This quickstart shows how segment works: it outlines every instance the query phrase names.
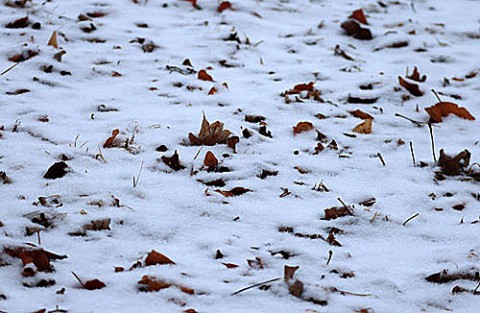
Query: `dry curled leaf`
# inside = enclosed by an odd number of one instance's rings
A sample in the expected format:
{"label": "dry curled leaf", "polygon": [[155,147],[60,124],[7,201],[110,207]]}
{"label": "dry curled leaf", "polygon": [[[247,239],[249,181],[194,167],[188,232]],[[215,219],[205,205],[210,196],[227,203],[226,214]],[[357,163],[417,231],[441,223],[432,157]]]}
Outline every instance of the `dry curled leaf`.
{"label": "dry curled leaf", "polygon": [[364,98],[352,96],[349,95],[347,99],[348,104],[349,103],[358,104],[371,104],[375,103],[378,99],[378,97],[370,98]]}
{"label": "dry curled leaf", "polygon": [[222,262],[222,263],[226,268],[230,269],[239,267],[239,265],[232,263],[226,263]]}
{"label": "dry curled leaf", "polygon": [[439,102],[432,106],[424,109],[430,117],[430,122],[435,123],[442,122],[442,118],[448,116],[449,114],[453,114],[459,117],[469,120],[475,120],[475,118],[465,107],[460,107],[456,104],[451,102]]}
{"label": "dry curled leaf", "polygon": [[92,290],[101,289],[107,286],[106,285],[104,282],[103,282],[97,279],[93,279],[93,280],[86,281],[83,285],[83,288],[88,290]]}
{"label": "dry curled leaf", "polygon": [[68,171],[68,164],[62,161],[61,162],[57,162],[50,166],[47,171],[44,175],[43,177],[46,179],[55,179],[60,178],[66,175]]}
{"label": "dry curled leaf", "polygon": [[164,163],[172,169],[176,171],[182,170],[186,167],[182,165],[180,161],[179,156],[176,150],[175,150],[174,154],[170,157],[164,156],[161,158]]}
{"label": "dry curled leaf", "polygon": [[311,131],[314,127],[312,123],[307,121],[305,121],[297,123],[297,125],[293,127],[293,131],[294,135],[304,132]]}
{"label": "dry curled leaf", "polygon": [[63,256],[52,253],[41,248],[36,247],[24,246],[18,247],[4,247],[4,252],[12,257],[19,258],[22,260],[23,265],[26,265],[32,262],[36,267],[38,271],[49,272],[53,270],[53,269],[50,263],[51,260],[63,259],[68,257],[65,255]]}
{"label": "dry curled leaf", "polygon": [[57,32],[55,31],[54,30],[49,40],[47,45],[50,46],[52,46],[57,49],[59,48],[57,36]]}
{"label": "dry curled leaf", "polygon": [[199,71],[198,74],[197,78],[200,80],[206,81],[210,81],[212,82],[214,81],[212,76],[208,74],[206,70],[203,69]]}
{"label": "dry curled leaf", "polygon": [[351,211],[348,208],[344,207],[331,207],[333,208],[328,208],[324,210],[325,214],[324,220],[330,220],[335,219],[339,217],[342,217],[352,215]]}
{"label": "dry curled leaf", "polygon": [[352,131],[357,133],[364,134],[370,134],[372,131],[372,119],[366,119],[365,121],[360,124],[357,125]]}
{"label": "dry curled leaf", "polygon": [[354,111],[348,111],[351,115],[357,118],[359,118],[365,120],[371,119],[372,120],[374,119],[373,116],[358,109]]}
{"label": "dry curled leaf", "polygon": [[221,13],[226,10],[229,9],[231,10],[232,8],[232,4],[228,1],[222,1],[219,5],[217,9],[217,12]]}
{"label": "dry curled leaf", "polygon": [[299,266],[291,266],[285,265],[284,268],[284,279],[286,282],[290,281],[293,277],[295,273],[299,268]]}
{"label": "dry curled leaf", "polygon": [[229,130],[223,129],[223,123],[219,121],[215,121],[214,123],[210,124],[204,114],[201,127],[198,137],[189,132],[189,138],[191,145],[201,145],[212,146],[216,144],[223,144],[227,142],[227,138],[232,134]]}
{"label": "dry curled leaf", "polygon": [[446,155],[442,148],[440,151],[440,156],[437,164],[441,167],[442,172],[447,175],[458,175],[465,168],[469,166],[470,158],[471,154],[468,150],[464,150],[453,157]]}
{"label": "dry curled leaf", "polygon": [[144,275],[140,281],[138,282],[140,291],[160,291],[158,290],[169,288],[173,286],[173,287],[177,287],[179,289],[183,292],[191,295],[195,294],[195,290],[184,286],[168,282],[165,281],[155,276],[148,275]]}
{"label": "dry curled leaf", "polygon": [[228,138],[227,139],[227,145],[228,147],[233,149],[234,153],[236,153],[236,145],[239,141],[241,139],[237,136],[233,136]]}
{"label": "dry curled leaf", "polygon": [[7,172],[1,171],[0,172],[0,181],[4,184],[12,184],[12,180],[11,179],[6,173]]}
{"label": "dry curled leaf", "polygon": [[415,66],[413,71],[411,75],[410,75],[406,77],[414,81],[421,82],[425,82],[427,78],[426,74],[421,76],[416,66]]}
{"label": "dry curled leaf", "polygon": [[363,24],[368,25],[368,23],[364,13],[362,9],[358,9],[354,11],[353,11],[349,18],[352,18]]}
{"label": "dry curled leaf", "polygon": [[308,82],[310,83],[303,84],[299,84],[295,85],[293,89],[288,90],[283,93],[285,95],[299,94],[304,91],[310,91],[308,92],[314,91],[314,82]]}
{"label": "dry curled leaf", "polygon": [[114,129],[112,132],[111,136],[104,142],[103,147],[104,148],[110,148],[118,146],[117,142],[116,144],[115,141],[116,137],[119,133],[119,129]]}
{"label": "dry curled leaf", "polygon": [[227,191],[225,190],[216,189],[215,192],[217,192],[226,197],[230,197],[239,196],[243,194],[248,192],[252,192],[253,190],[242,187],[236,187],[232,189]]}
{"label": "dry curled leaf", "polygon": [[411,83],[407,81],[400,76],[398,76],[399,84],[403,87],[411,94],[414,96],[418,97],[423,96],[424,92],[420,90],[419,85],[414,83]]}
{"label": "dry curled leaf", "polygon": [[111,220],[110,218],[107,218],[103,219],[93,220],[89,223],[84,225],[83,228],[85,230],[99,231],[100,230],[110,230],[110,224]]}
{"label": "dry curled leaf", "polygon": [[5,28],[15,29],[16,28],[24,28],[28,27],[29,23],[29,19],[28,16],[24,16],[26,17],[20,18],[5,25]]}
{"label": "dry curled leaf", "polygon": [[38,55],[39,53],[36,51],[30,49],[9,57],[9,61],[14,62],[23,62]]}
{"label": "dry curled leaf", "polygon": [[159,264],[161,265],[165,265],[170,264],[175,265],[175,262],[163,254],[158,252],[154,250],[152,250],[147,256],[145,260],[145,265],[148,266]]}
{"label": "dry curled leaf", "polygon": [[203,162],[204,166],[208,168],[208,169],[212,169],[218,166],[218,160],[215,156],[211,151],[207,151]]}

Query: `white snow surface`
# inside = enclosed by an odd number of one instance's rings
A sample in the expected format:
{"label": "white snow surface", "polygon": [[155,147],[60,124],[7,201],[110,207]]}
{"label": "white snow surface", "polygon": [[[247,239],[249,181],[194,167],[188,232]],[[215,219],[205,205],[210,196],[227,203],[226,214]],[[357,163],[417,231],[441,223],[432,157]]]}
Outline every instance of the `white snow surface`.
{"label": "white snow surface", "polygon": [[[441,284],[425,281],[427,276],[446,269],[451,273],[474,273],[479,270],[479,201],[473,196],[480,192],[478,183],[459,175],[436,181],[435,172],[441,170],[433,160],[429,129],[394,115],[398,113],[423,123],[429,120],[424,109],[438,102],[430,89],[435,89],[443,100],[455,102],[479,118],[480,77],[463,78],[480,69],[480,1],[466,0],[371,1],[295,0],[232,0],[232,9],[217,13],[218,1],[198,0],[198,10],[189,1],[74,0],[27,1],[24,8],[11,7],[6,0],[0,6],[0,71],[15,64],[7,59],[29,49],[40,52],[0,76],[0,167],[13,181],[0,187],[0,259],[9,265],[0,266],[0,312],[20,312],[61,309],[71,312],[181,312],[188,309],[206,312],[478,312],[478,296],[468,292],[451,294],[454,286],[475,290],[477,280],[457,280]],[[442,147],[449,156],[468,148],[475,163],[480,160],[478,123],[451,115],[433,126],[436,158]],[[68,257],[51,263],[55,271],[22,277],[22,260],[8,256],[3,247],[38,243],[37,234],[26,236],[26,227],[40,227],[41,248]],[[203,113],[210,122],[218,120],[240,139],[235,151],[223,144],[202,147],[189,145],[188,134],[199,132]],[[366,42],[346,35],[340,26],[355,9],[365,11],[374,39]],[[264,288],[253,288],[232,296],[233,291],[283,275],[284,265],[300,266],[294,277],[305,284],[302,297],[292,296],[282,278]],[[280,93],[307,82],[314,82],[325,102],[308,99],[286,103]],[[137,283],[146,274],[169,282],[196,290],[193,296],[173,287],[154,292],[140,292]],[[412,97],[397,81],[416,66],[428,79],[419,84],[424,96]],[[302,121],[309,121],[327,137],[324,147],[334,138],[339,147],[314,154],[318,142],[315,130],[294,135],[292,127]],[[374,116],[372,134],[355,134],[351,130],[362,121],[347,112],[359,109]],[[69,173],[58,179],[44,179],[43,174],[63,154],[68,156]],[[85,224],[104,218],[111,218],[110,230],[86,231],[86,236],[70,236]],[[338,197],[350,207],[354,215],[325,221],[324,209],[341,206]],[[101,147],[114,129],[120,129],[119,139],[134,138],[128,149]],[[206,151],[211,151],[230,172],[208,172],[202,166]],[[177,264],[144,266],[145,256],[154,249],[172,259]],[[23,215],[36,211],[58,217],[51,228],[38,225]],[[101,290],[84,290],[71,272],[86,280],[99,279],[107,285]],[[169,157],[177,150],[185,169],[176,172],[162,162],[161,156]],[[259,134],[260,123],[245,122],[245,115],[262,115],[272,138]],[[342,230],[334,236],[342,246],[333,246],[324,240],[301,236],[318,234],[326,238],[333,227]],[[253,190],[237,197],[225,197],[214,190],[229,190],[237,186]],[[26,15],[31,23],[27,28],[10,29],[3,26]],[[62,206],[42,207],[37,198],[57,195]],[[42,278],[56,280],[51,287],[27,287],[23,284]],[[348,96],[379,99],[373,104],[348,103]],[[144,52],[136,37],[157,45],[153,52]],[[53,31],[58,31],[59,49],[46,45]],[[198,80],[196,72],[205,68],[215,82]],[[106,15],[79,22],[78,15],[96,12]],[[336,44],[353,58],[353,62],[334,54]],[[225,187],[210,187],[201,182],[224,179]],[[246,260],[260,258],[264,268],[250,267]],[[279,171],[277,176],[258,178],[262,170]],[[385,46],[405,40],[409,45],[397,49]],[[329,191],[318,191],[313,187],[323,181]],[[52,57],[61,50],[67,51],[60,62]],[[370,207],[359,204],[372,197],[377,201]],[[359,85],[373,83],[373,90],[360,90]],[[92,25],[97,29],[88,34],[80,29]],[[416,167],[412,161],[409,143],[413,143]],[[246,127],[253,135],[248,139],[241,135]],[[167,152],[155,151],[160,144],[169,147]],[[20,89],[30,90],[17,95],[7,94]],[[186,72],[171,71],[165,66],[177,67]],[[221,263],[235,263],[238,268],[228,268]],[[41,29],[31,29],[34,22],[41,22]],[[225,40],[235,32],[239,40]],[[459,204],[466,206],[462,211],[451,208]],[[114,273],[114,267],[123,267],[126,271]],[[101,105],[116,111],[101,112]],[[403,226],[404,222],[416,213],[420,214]],[[207,95],[213,85],[219,92]],[[51,74],[42,69],[53,64]],[[119,199],[120,207],[112,205],[114,198]],[[181,65],[188,58],[193,67]],[[142,266],[129,270],[139,260]],[[217,249],[224,257],[215,259]],[[294,233],[279,230],[293,228]]]}

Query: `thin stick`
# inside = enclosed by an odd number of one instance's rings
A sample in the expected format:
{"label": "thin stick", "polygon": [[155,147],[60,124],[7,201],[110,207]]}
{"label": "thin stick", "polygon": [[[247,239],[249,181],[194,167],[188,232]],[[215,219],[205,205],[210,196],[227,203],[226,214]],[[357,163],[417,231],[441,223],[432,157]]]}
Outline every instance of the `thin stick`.
{"label": "thin stick", "polygon": [[420,215],[420,213],[417,213],[407,219],[407,220],[401,225],[406,226],[406,224],[412,220]]}
{"label": "thin stick", "polygon": [[435,148],[433,132],[432,124],[430,123],[428,123],[428,125],[430,133],[431,141],[432,151],[434,162],[438,162],[437,161],[435,153]]}
{"label": "thin stick", "polygon": [[333,251],[331,250],[329,250],[328,254],[329,252],[329,254],[326,264],[326,265],[330,265],[329,264],[331,260],[333,255]]}
{"label": "thin stick", "polygon": [[415,156],[414,154],[413,145],[412,141],[409,142],[410,146],[411,153],[413,164],[415,167],[416,165]]}
{"label": "thin stick", "polygon": [[85,288],[85,286],[81,279],[72,271],[71,274],[72,272],[72,274],[78,281],[83,288]]}
{"label": "thin stick", "polygon": [[276,278],[272,279],[255,284],[241,289],[231,294],[231,296],[233,296],[250,289],[266,284],[274,282],[283,279],[281,278]]}
{"label": "thin stick", "polygon": [[38,243],[39,245],[43,244],[41,242],[40,229],[38,232],[37,230],[37,235]]}
{"label": "thin stick", "polygon": [[380,213],[376,212],[375,213],[371,219],[370,218],[370,223],[373,223],[376,218],[379,214]]}
{"label": "thin stick", "polygon": [[137,185],[139,181],[143,168],[143,166],[144,162],[142,160],[141,164],[141,168],[140,166],[139,172],[136,178],[135,177],[134,175],[133,179],[133,187],[135,188]]}
{"label": "thin stick", "polygon": [[377,153],[377,157],[379,158],[381,162],[384,167],[386,166],[386,164],[381,154],[379,153]]}
{"label": "thin stick", "polygon": [[474,294],[476,294],[478,289],[480,286],[480,282],[479,282],[473,291]]}
{"label": "thin stick", "polygon": [[334,287],[330,289],[331,291],[340,293],[342,295],[349,295],[362,297],[366,297],[370,296],[375,297],[377,297],[372,294],[366,294],[354,293],[338,289],[339,288]]}
{"label": "thin stick", "polygon": [[196,159],[202,150],[203,148],[203,146],[201,146],[195,155],[193,159],[193,160],[197,160]]}
{"label": "thin stick", "polygon": [[353,215],[352,211],[350,209],[343,200],[339,197],[337,199],[343,206],[348,212],[349,210],[349,213]]}
{"label": "thin stick", "polygon": [[433,89],[431,89],[431,90],[435,96],[438,100],[439,102],[443,102],[442,101],[437,92]]}
{"label": "thin stick", "polygon": [[18,62],[14,64],[2,72],[0,75],[1,76],[7,73],[18,65],[20,62]]}
{"label": "thin stick", "polygon": [[417,125],[418,127],[422,127],[425,123],[420,122],[412,119],[401,114],[397,113],[395,113],[395,116],[403,118]]}

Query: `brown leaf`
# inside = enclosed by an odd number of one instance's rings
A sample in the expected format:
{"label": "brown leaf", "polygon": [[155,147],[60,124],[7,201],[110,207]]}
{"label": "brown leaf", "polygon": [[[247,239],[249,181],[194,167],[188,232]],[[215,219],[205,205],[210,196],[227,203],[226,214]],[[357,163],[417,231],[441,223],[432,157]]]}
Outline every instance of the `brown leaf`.
{"label": "brown leaf", "polygon": [[115,144],[115,141],[116,137],[119,133],[119,129],[114,129],[112,132],[111,136],[104,142],[103,147],[104,148],[110,148],[118,146],[118,144]]}
{"label": "brown leaf", "polygon": [[204,166],[208,168],[208,169],[212,169],[218,166],[218,160],[215,156],[211,151],[207,151],[203,162]]}
{"label": "brown leaf", "polygon": [[219,91],[214,87],[213,87],[209,90],[208,95],[213,95],[217,93]]}
{"label": "brown leaf", "polygon": [[305,122],[299,122],[294,128],[293,126],[293,131],[294,135],[304,132],[311,131],[314,127],[312,123],[307,121],[303,121]]}
{"label": "brown leaf", "polygon": [[216,189],[215,192],[217,192],[226,197],[230,197],[239,196],[243,194],[248,192],[252,192],[253,190],[242,187],[236,187],[228,191],[220,190],[221,189]]}
{"label": "brown leaf", "polygon": [[284,94],[286,95],[299,94],[304,91],[314,91],[314,82],[310,82],[306,84],[299,84],[295,85],[293,89],[285,91]]}
{"label": "brown leaf", "polygon": [[258,115],[245,115],[245,121],[251,123],[258,123],[263,122],[266,118],[264,116]]}
{"label": "brown leaf", "polygon": [[288,282],[289,281],[292,279],[295,273],[299,268],[299,266],[291,266],[285,265],[284,268],[284,281]]}
{"label": "brown leaf", "polygon": [[359,203],[359,204],[364,206],[369,207],[373,206],[376,202],[376,199],[375,198],[372,198],[365,200]]}
{"label": "brown leaf", "polygon": [[182,291],[182,292],[193,295],[195,292],[193,289],[180,285],[167,282],[155,276],[148,275],[144,275],[140,281],[137,283],[140,285],[139,290],[142,291],[160,291],[158,290],[169,288],[173,286],[176,287]]}
{"label": "brown leaf", "polygon": [[191,308],[189,309],[187,309],[182,312],[186,313],[198,313],[195,309]]}
{"label": "brown leaf", "polygon": [[107,218],[103,219],[93,220],[89,223],[84,225],[83,228],[85,230],[99,231],[100,230],[110,230],[110,224],[111,220],[110,218]]}
{"label": "brown leaf", "polygon": [[4,252],[12,257],[19,258],[22,260],[23,265],[33,263],[36,267],[38,271],[51,272],[53,269],[50,263],[51,260],[67,258],[67,256],[62,256],[46,251],[41,248],[33,247],[22,247],[4,247]]}
{"label": "brown leaf", "polygon": [[288,289],[290,294],[298,298],[300,298],[301,297],[303,293],[304,287],[303,283],[299,280],[295,280],[295,281],[293,284],[289,284]]}
{"label": "brown leaf", "polygon": [[25,17],[17,19],[17,20],[10,22],[7,24],[6,24],[5,28],[15,29],[16,28],[24,28],[28,27],[29,23],[29,19],[28,16],[25,16]]}
{"label": "brown leaf", "polygon": [[92,290],[101,289],[107,286],[106,285],[106,284],[101,281],[97,279],[93,279],[88,281],[83,284],[83,288],[87,289],[88,290]]}
{"label": "brown leaf", "polygon": [[179,156],[176,150],[175,150],[174,154],[170,157],[164,156],[161,158],[164,163],[172,169],[176,171],[182,170],[186,167],[182,165],[180,161]]}
{"label": "brown leaf", "polygon": [[417,67],[415,66],[412,74],[406,77],[408,78],[415,81],[420,82],[425,82],[427,78],[427,76],[425,75],[420,76],[420,72],[419,74]]}
{"label": "brown leaf", "polygon": [[341,46],[337,44],[335,47],[334,51],[334,55],[336,56],[340,56],[347,60],[352,61],[354,61],[354,58],[347,54],[344,50],[339,47]]}
{"label": "brown leaf", "polygon": [[14,62],[22,62],[34,57],[38,55],[40,53],[36,52],[38,51],[30,50],[31,49],[24,51],[21,53],[9,57],[9,61]]}
{"label": "brown leaf", "polygon": [[357,125],[352,131],[357,133],[364,134],[370,134],[372,131],[372,119],[366,119],[365,121],[360,124]]}
{"label": "brown leaf", "polygon": [[195,9],[199,10],[200,8],[197,4],[197,0],[184,0],[184,1],[192,3],[192,5]]}
{"label": "brown leaf", "polygon": [[226,10],[228,9],[232,9],[232,4],[228,1],[222,1],[218,7],[217,10],[217,12],[221,13]]}
{"label": "brown leaf", "polygon": [[18,95],[30,92],[30,90],[25,88],[21,88],[19,89],[14,90],[16,91],[11,91],[5,92],[5,94],[10,95]]}
{"label": "brown leaf", "polygon": [[54,30],[49,40],[47,45],[50,46],[52,46],[57,49],[59,48],[57,36],[57,32],[55,31]]}
{"label": "brown leaf", "polygon": [[430,122],[435,123],[442,122],[442,118],[448,116],[449,114],[453,114],[459,117],[469,120],[475,120],[475,117],[472,116],[468,110],[463,107],[459,107],[457,104],[450,102],[437,102],[433,107],[424,108],[430,117]]}
{"label": "brown leaf", "polygon": [[349,17],[350,18],[352,18],[358,21],[363,24],[368,25],[368,23],[364,13],[362,9],[358,9],[354,11],[353,12]]}
{"label": "brown leaf", "polygon": [[222,263],[226,268],[230,269],[239,267],[239,265],[232,263],[226,263],[222,262]]}
{"label": "brown leaf", "polygon": [[60,178],[66,175],[68,171],[68,164],[62,161],[61,162],[57,162],[50,166],[47,171],[44,175],[43,177],[46,179],[55,179]]}
{"label": "brown leaf", "polygon": [[154,250],[152,250],[147,256],[145,260],[145,265],[148,266],[159,264],[161,265],[165,265],[170,264],[175,265],[175,262],[163,254],[158,252]]}
{"label": "brown leaf", "polygon": [[361,27],[358,23],[358,22],[351,20],[347,20],[349,21],[346,21],[341,24],[341,28],[344,29],[348,36],[351,36],[355,34],[360,31]]}
{"label": "brown leaf", "polygon": [[324,220],[330,220],[335,219],[339,217],[342,217],[352,215],[351,211],[348,208],[344,207],[331,207],[333,208],[328,208],[324,210],[325,214]]}
{"label": "brown leaf", "polygon": [[241,139],[237,136],[233,136],[228,138],[227,139],[227,145],[228,147],[233,149],[234,153],[236,153],[236,145],[239,141]]}
{"label": "brown leaf", "polygon": [[200,80],[206,81],[210,81],[212,82],[214,81],[212,76],[207,73],[206,70],[203,69],[199,71],[198,74],[197,78]]}
{"label": "brown leaf", "polygon": [[471,154],[468,150],[464,150],[453,157],[446,155],[442,148],[440,151],[440,156],[437,164],[441,167],[442,172],[447,175],[458,175],[464,168],[469,166],[470,158]]}
{"label": "brown leaf", "polygon": [[354,111],[348,111],[351,115],[357,118],[359,118],[365,120],[369,119],[373,120],[374,119],[373,116],[358,109]]}
{"label": "brown leaf", "polygon": [[424,92],[420,90],[419,85],[414,83],[411,83],[407,81],[400,76],[398,76],[399,82],[399,84],[407,90],[411,94],[414,96],[419,97],[423,95],[424,93]]}
{"label": "brown leaf", "polygon": [[264,269],[265,267],[265,265],[263,261],[260,257],[255,257],[255,259],[247,259],[247,263],[251,268],[258,269]]}
{"label": "brown leaf", "polygon": [[372,34],[370,30],[371,29],[365,28],[361,28],[352,36],[355,38],[361,40],[372,40],[373,38]]}
{"label": "brown leaf", "polygon": [[198,137],[189,132],[189,138],[191,145],[203,145],[212,146],[216,144],[223,144],[227,142],[227,138],[232,134],[229,130],[223,129],[223,123],[218,121],[214,122],[215,123],[210,124],[204,114],[202,124]]}
{"label": "brown leaf", "polygon": [[351,96],[349,95],[348,99],[347,97],[347,101],[348,103],[361,104],[371,104],[375,103],[378,99],[378,97],[372,98],[363,98]]}

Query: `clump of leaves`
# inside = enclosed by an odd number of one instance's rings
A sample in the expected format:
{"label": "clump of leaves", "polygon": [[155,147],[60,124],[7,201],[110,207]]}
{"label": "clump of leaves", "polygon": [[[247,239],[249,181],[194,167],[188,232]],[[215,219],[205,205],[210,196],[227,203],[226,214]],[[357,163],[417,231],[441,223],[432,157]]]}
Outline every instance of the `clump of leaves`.
{"label": "clump of leaves", "polygon": [[341,28],[345,30],[346,34],[360,40],[369,40],[373,39],[372,33],[371,33],[370,29],[361,27],[359,22],[363,24],[368,25],[365,15],[362,9],[358,9],[353,12],[349,17],[349,19],[341,24]]}
{"label": "clump of leaves", "polygon": [[293,95],[296,102],[303,102],[302,100],[312,99],[319,102],[323,103],[324,101],[320,96],[322,92],[314,87],[315,82],[310,82],[308,83],[304,83],[295,85],[292,89],[286,90],[280,95],[284,97],[286,104],[293,102],[293,100],[289,97]]}
{"label": "clump of leaves", "polygon": [[58,255],[54,253],[50,252],[38,247],[24,246],[16,246],[14,247],[4,247],[4,252],[12,257],[21,259],[24,266],[28,264],[33,263],[38,271],[46,272],[50,272],[54,269],[50,263],[51,260],[63,259],[68,257],[65,255]]}
{"label": "clump of leaves", "polygon": [[442,173],[446,174],[451,176],[460,174],[464,169],[469,166],[470,158],[471,155],[469,151],[465,149],[465,150],[459,153],[455,157],[447,156],[442,148],[440,151],[440,156],[437,164],[441,167]]}
{"label": "clump of leaves", "polygon": [[164,156],[162,156],[161,160],[168,166],[172,169],[176,171],[178,171],[184,169],[185,167],[180,161],[179,156],[176,150],[175,150],[174,154],[170,157]]}
{"label": "clump of leaves", "polygon": [[420,88],[418,84],[409,82],[401,77],[402,76],[398,76],[399,84],[403,87],[411,94],[416,97],[420,97],[424,95],[424,92],[420,90]]}
{"label": "clump of leaves", "polygon": [[224,124],[219,121],[215,121],[211,125],[203,114],[203,118],[201,128],[199,133],[196,137],[193,133],[189,133],[188,137],[191,145],[197,146],[204,145],[208,146],[212,146],[216,144],[226,144],[228,139],[232,133],[228,130],[224,129]]}

